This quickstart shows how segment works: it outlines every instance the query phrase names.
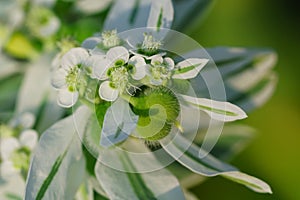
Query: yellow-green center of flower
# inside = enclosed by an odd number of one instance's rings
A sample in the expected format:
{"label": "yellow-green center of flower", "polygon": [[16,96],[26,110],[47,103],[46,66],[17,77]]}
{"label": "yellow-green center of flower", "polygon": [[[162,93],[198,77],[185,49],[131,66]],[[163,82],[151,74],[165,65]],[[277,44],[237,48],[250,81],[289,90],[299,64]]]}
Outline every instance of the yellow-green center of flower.
{"label": "yellow-green center of flower", "polygon": [[170,71],[165,64],[157,62],[155,64],[154,62],[154,66],[153,64],[150,69],[152,77],[155,80],[166,80],[170,75]]}
{"label": "yellow-green center of flower", "polygon": [[23,148],[18,149],[12,153],[11,157],[11,161],[12,161],[15,168],[18,169],[22,169],[27,170],[29,167],[30,159],[30,155],[31,151],[26,147],[21,147]]}
{"label": "yellow-green center of flower", "polygon": [[155,39],[152,35],[148,34],[144,34],[144,40],[141,46],[141,50],[145,53],[149,55],[153,55],[153,54],[157,53],[157,52],[161,46],[162,44],[161,42]]}
{"label": "yellow-green center of flower", "polygon": [[119,45],[121,44],[121,41],[117,34],[117,31],[115,30],[111,30],[113,31],[104,31],[101,36],[102,36],[102,43],[104,47],[108,49]]}
{"label": "yellow-green center of flower", "polygon": [[75,92],[77,90],[78,78],[79,69],[78,66],[74,66],[76,67],[71,68],[66,77],[65,78],[68,89],[71,92]]}
{"label": "yellow-green center of flower", "polygon": [[110,73],[111,87],[112,87],[119,90],[121,93],[125,91],[127,88],[129,80],[128,75],[128,69],[124,66],[119,66],[111,68]]}

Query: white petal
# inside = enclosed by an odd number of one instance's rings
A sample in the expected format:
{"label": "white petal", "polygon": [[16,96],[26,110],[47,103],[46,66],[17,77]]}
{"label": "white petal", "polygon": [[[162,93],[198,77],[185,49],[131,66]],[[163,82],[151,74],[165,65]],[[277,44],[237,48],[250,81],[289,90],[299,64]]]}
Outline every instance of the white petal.
{"label": "white petal", "polygon": [[143,57],[139,56],[134,56],[131,58],[130,59],[128,63],[135,66],[135,70],[136,70],[132,76],[135,80],[140,80],[145,77],[146,73],[146,65],[147,65]]}
{"label": "white petal", "polygon": [[29,129],[24,131],[23,131],[20,136],[20,144],[23,146],[25,146],[32,150],[33,150],[37,143],[38,139],[38,135],[36,131],[31,129]]}
{"label": "white petal", "polygon": [[93,49],[101,42],[101,38],[99,37],[89,37],[91,38],[86,38],[88,39],[84,40],[81,46],[84,48],[89,49]]}
{"label": "white petal", "polygon": [[109,69],[111,62],[109,60],[102,57],[97,57],[99,58],[95,58],[94,62],[92,68],[93,66],[93,77],[94,75],[97,79],[101,80],[104,80],[108,78],[107,75],[107,70]]}
{"label": "white petal", "polygon": [[164,63],[168,65],[166,66],[170,69],[173,69],[175,65],[173,59],[172,59],[168,57],[167,57],[165,58],[164,59]]}
{"label": "white petal", "polygon": [[154,65],[157,63],[162,64],[163,63],[163,59],[162,56],[158,55],[154,55],[151,60],[151,64]]}
{"label": "white petal", "polygon": [[101,84],[99,88],[99,95],[101,98],[102,99],[108,101],[115,101],[117,98],[119,93],[118,90],[115,89],[110,86],[110,82],[108,81],[106,81],[102,83]]}
{"label": "white petal", "polygon": [[62,68],[68,70],[73,67],[80,64],[89,56],[88,52],[84,48],[78,47],[70,50],[62,57],[61,64]]}
{"label": "white petal", "polygon": [[67,71],[65,69],[61,68],[59,68],[59,69],[55,71],[52,75],[51,79],[51,83],[54,88],[59,89],[66,87],[66,79],[65,79],[67,75]]}
{"label": "white petal", "polygon": [[197,98],[189,96],[184,95],[180,95],[183,99],[184,101],[189,103],[192,106],[194,106],[203,111],[207,113],[213,119],[226,122],[233,121],[246,118],[247,116],[246,114],[242,109],[235,105],[228,102],[215,101],[210,99],[201,98]]}
{"label": "white petal", "polygon": [[77,101],[79,96],[79,93],[77,92],[71,92],[67,89],[61,89],[60,91],[59,89],[57,103],[62,107],[68,108],[73,106]]}
{"label": "white petal", "polygon": [[5,160],[9,160],[9,159],[11,155],[16,149],[20,148],[20,144],[18,140],[16,138],[12,138],[2,139],[1,137],[0,146],[0,150],[1,150],[0,154],[2,159]]}
{"label": "white petal", "polygon": [[129,58],[129,54],[128,50],[125,47],[119,46],[112,48],[107,52],[107,60],[108,58],[111,62],[110,66],[111,65],[113,65],[115,61],[119,60],[123,60],[126,64],[127,63]]}
{"label": "white petal", "polygon": [[[176,70],[174,76],[173,74],[173,78],[180,79],[188,79],[195,78],[201,70],[207,63],[210,60],[206,59],[190,58],[181,62],[176,65]],[[182,72],[181,70],[182,68]]]}
{"label": "white petal", "polygon": [[14,127],[21,126],[26,129],[27,128],[31,128],[34,124],[36,119],[34,115],[33,114],[29,112],[24,112],[26,113],[20,114],[17,118],[13,119],[10,123],[10,126]]}
{"label": "white petal", "polygon": [[41,35],[41,36],[45,37],[49,37],[57,32],[60,27],[60,22],[58,18],[54,16],[55,17],[51,17],[46,25],[42,27],[41,28],[39,31]]}

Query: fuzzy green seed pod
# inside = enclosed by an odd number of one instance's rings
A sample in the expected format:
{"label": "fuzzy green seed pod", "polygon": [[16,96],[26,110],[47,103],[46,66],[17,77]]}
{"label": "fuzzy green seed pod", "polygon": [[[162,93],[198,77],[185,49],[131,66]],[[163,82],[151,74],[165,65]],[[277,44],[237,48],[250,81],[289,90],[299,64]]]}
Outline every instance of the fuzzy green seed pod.
{"label": "fuzzy green seed pod", "polygon": [[179,114],[180,108],[179,102],[175,94],[168,88],[161,86],[160,87],[148,88],[143,88],[141,92],[135,97],[131,98],[131,102],[134,102],[133,107],[133,112],[139,116],[138,127],[137,125],[136,131],[138,134],[147,140],[154,141],[160,140],[169,134],[171,130],[172,126]]}

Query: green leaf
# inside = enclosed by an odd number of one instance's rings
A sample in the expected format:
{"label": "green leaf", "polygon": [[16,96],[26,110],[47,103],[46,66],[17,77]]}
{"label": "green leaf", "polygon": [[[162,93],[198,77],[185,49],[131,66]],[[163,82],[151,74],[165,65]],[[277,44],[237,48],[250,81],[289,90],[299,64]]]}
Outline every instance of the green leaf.
{"label": "green leaf", "polygon": [[213,119],[215,119],[219,121],[233,121],[246,118],[247,116],[245,112],[242,109],[235,105],[228,102],[215,101],[210,99],[201,98],[197,98],[185,95],[180,95],[179,97],[181,98],[183,102],[188,103],[186,104],[191,105],[191,109],[197,109],[197,108],[205,112]]}
{"label": "green leaf", "polygon": [[18,74],[15,74],[4,78],[0,80],[0,109],[1,113],[5,111],[12,111],[14,108],[17,97],[19,87],[20,87],[22,80],[22,75]]}
{"label": "green leaf", "polygon": [[[276,86],[276,76],[272,70],[276,63],[277,59],[276,53],[271,50],[265,49],[238,48],[228,47],[219,47],[215,48],[210,48],[206,49],[212,59],[205,68],[201,71],[199,76],[192,80],[191,79],[191,84],[196,94],[201,94],[201,97],[210,97],[209,91],[216,91],[220,88],[220,84],[224,83],[227,101],[234,103],[241,107],[246,111],[250,111],[263,105],[271,96]],[[208,58],[208,56],[203,54],[203,50],[200,49],[187,53],[186,57],[200,57]],[[209,88],[207,88],[205,79],[212,76],[216,78],[212,80],[210,78]],[[224,101],[224,95],[219,97],[220,96],[215,95],[214,99]],[[216,64],[218,73],[214,67],[213,62]],[[216,77],[220,72],[221,78]]]}
{"label": "green leaf", "polygon": [[173,22],[174,12],[173,5],[171,0],[162,0],[158,1],[152,1],[150,13],[148,18],[147,27],[155,27],[157,32],[158,32],[162,29],[160,28],[171,28],[172,22]]}
{"label": "green leaf", "polygon": [[[229,160],[230,160],[244,150],[253,139],[255,134],[255,130],[249,126],[243,125],[232,124],[228,124],[223,127],[222,132],[216,144],[210,153],[219,159],[228,161]],[[207,136],[206,136],[201,132],[199,133],[198,133],[194,141],[198,146],[201,146],[205,137],[206,140],[215,140],[215,138]]]}
{"label": "green leaf", "polygon": [[[25,199],[50,199],[54,196],[58,199],[73,199],[76,192],[84,176],[85,163],[82,155],[81,144],[77,134],[82,137],[82,135],[85,129],[90,113],[88,109],[84,107],[80,107],[73,115],[58,122],[45,131],[40,139],[39,143],[35,150],[32,160],[26,186],[26,192]],[[74,124],[74,120],[81,123]]]}
{"label": "green leaf", "polygon": [[[145,173],[130,173],[127,171],[138,171],[142,168],[145,163],[141,163],[141,161],[134,159],[130,155],[125,152],[114,152],[113,153],[111,149],[109,153],[110,158],[114,160],[114,162],[123,167],[121,172],[117,170],[111,168],[100,162],[98,162],[95,169],[97,178],[100,183],[108,195],[110,199],[114,200],[121,199],[129,199],[133,200],[146,199],[184,199],[183,194],[181,190],[178,182],[174,176],[169,172],[167,170],[163,169],[157,171]],[[157,160],[156,163],[148,163],[151,164],[157,164]]]}
{"label": "green leaf", "polygon": [[116,29],[120,32],[128,30],[135,28],[154,27],[158,30],[161,28],[170,28],[173,20],[173,6],[171,0],[162,0],[158,1],[146,0],[127,0],[126,2],[122,0],[116,0],[113,5],[105,21],[104,26],[104,30],[111,30]]}
{"label": "green leaf", "polygon": [[174,29],[178,31],[181,31],[190,27],[193,27],[196,23],[197,27],[199,25],[199,21],[203,19],[208,13],[208,12],[212,6],[214,0],[188,0],[190,1],[182,0],[173,0],[174,10],[174,21],[172,29]]}
{"label": "green leaf", "polygon": [[[200,149],[196,144],[191,144],[187,139],[182,136],[177,134],[173,139],[167,138],[161,141],[163,147],[173,158],[193,172],[201,175],[210,177],[219,175],[236,182],[242,184],[251,189],[257,192],[264,193],[272,193],[269,185],[262,181],[254,177],[244,174],[234,167],[221,161],[209,154],[203,149]],[[206,154],[200,158],[200,152],[201,155]]]}
{"label": "green leaf", "polygon": [[[225,125],[219,138],[213,149],[211,150],[210,154],[219,159],[223,161],[228,161],[237,155],[247,147],[247,146],[252,140],[254,136],[254,132],[253,128],[243,125],[230,125]],[[206,180],[206,178],[192,172],[177,162],[175,162],[168,167],[173,174],[177,177],[181,185],[185,188],[190,188],[194,187],[202,182]],[[204,138],[209,141],[210,140],[215,140],[215,138],[207,136],[205,131],[199,132],[193,142],[198,146],[205,148],[205,146],[202,146]],[[215,131],[219,131],[217,127]]]}

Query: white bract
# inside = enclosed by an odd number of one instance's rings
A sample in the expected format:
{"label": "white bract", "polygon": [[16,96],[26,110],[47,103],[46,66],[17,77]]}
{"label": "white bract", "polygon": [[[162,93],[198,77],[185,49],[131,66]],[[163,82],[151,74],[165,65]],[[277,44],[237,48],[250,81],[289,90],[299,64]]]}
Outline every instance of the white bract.
{"label": "white bract", "polygon": [[104,52],[113,47],[114,47],[118,46],[122,44],[122,41],[117,34],[117,30],[113,29],[115,30],[108,30],[103,32],[99,38],[99,36],[95,36],[88,38],[82,42],[82,47],[90,50],[92,54],[105,54]]}
{"label": "white bract", "polygon": [[45,7],[37,6],[32,6],[30,10],[27,19],[26,23],[31,32],[36,36],[42,38],[46,38],[50,37],[56,33],[60,27],[60,22],[59,20],[51,10]]}
{"label": "white bract", "polygon": [[171,74],[173,69],[174,69],[174,61],[170,58],[168,57],[164,58],[158,54],[151,59],[151,63],[152,64],[148,65],[148,72],[151,78],[151,84],[156,85],[161,85],[171,78]]}
{"label": "white bract", "polygon": [[28,130],[25,130],[21,133],[19,138],[12,137],[6,138],[2,138],[0,142],[0,157],[1,155],[0,171],[3,178],[8,178],[13,175],[20,172],[20,170],[28,168],[30,159],[30,155],[32,151],[36,145],[38,140],[38,136],[37,132],[31,129],[26,129]]}
{"label": "white bract", "polygon": [[52,79],[52,84],[58,91],[58,104],[63,107],[69,107],[73,106],[76,102],[79,96],[79,87],[84,84],[84,80],[80,78],[80,73],[84,64],[89,56],[88,52],[82,48],[73,48],[62,57],[61,62],[61,67],[56,70]]}
{"label": "white bract", "polygon": [[119,95],[125,92],[131,95],[132,94],[131,89],[135,90],[136,86],[131,83],[131,78],[135,80],[141,80],[146,74],[145,69],[146,63],[143,58],[138,56],[134,56],[129,59],[129,52],[125,47],[119,46],[110,49],[107,53],[104,59],[99,60],[99,62],[95,63],[94,69],[94,73],[99,80],[104,81],[100,84],[99,91],[99,95],[103,100],[110,101],[115,101]]}

